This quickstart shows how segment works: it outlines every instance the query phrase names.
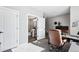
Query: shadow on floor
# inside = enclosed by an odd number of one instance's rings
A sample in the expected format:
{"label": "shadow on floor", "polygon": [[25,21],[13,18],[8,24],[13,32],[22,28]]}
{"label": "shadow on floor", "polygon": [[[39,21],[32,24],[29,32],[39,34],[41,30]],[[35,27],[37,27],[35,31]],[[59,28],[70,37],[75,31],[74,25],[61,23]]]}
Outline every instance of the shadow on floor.
{"label": "shadow on floor", "polygon": [[13,50],[9,49],[5,51],[2,52],[13,52],[11,51]]}

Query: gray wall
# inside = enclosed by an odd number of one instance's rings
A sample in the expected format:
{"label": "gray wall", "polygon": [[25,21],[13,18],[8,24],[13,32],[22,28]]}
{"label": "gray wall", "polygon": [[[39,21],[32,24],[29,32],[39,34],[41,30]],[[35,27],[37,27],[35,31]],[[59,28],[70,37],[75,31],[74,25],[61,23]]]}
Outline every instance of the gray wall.
{"label": "gray wall", "polygon": [[55,27],[54,22],[56,21],[57,22],[61,22],[61,25],[64,26],[70,26],[70,15],[68,13],[67,15],[63,15],[54,17],[52,18],[46,19],[47,23],[46,26],[48,27],[45,29],[49,30],[47,29],[53,29]]}

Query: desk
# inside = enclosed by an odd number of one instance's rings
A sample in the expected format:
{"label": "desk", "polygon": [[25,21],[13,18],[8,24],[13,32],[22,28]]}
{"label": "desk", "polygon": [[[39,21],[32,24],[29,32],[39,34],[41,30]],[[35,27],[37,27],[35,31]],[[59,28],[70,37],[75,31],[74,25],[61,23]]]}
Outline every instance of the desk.
{"label": "desk", "polygon": [[63,38],[69,39],[74,41],[78,41],[79,43],[79,36],[69,35],[62,35]]}

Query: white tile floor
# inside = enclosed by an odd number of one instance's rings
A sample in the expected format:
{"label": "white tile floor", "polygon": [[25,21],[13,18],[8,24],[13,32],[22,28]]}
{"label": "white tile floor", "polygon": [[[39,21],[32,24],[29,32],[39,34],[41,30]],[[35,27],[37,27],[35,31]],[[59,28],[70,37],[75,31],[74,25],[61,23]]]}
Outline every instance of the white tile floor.
{"label": "white tile floor", "polygon": [[13,52],[42,52],[40,51],[44,50],[44,48],[37,46],[31,43],[30,43],[27,45],[21,46],[17,48],[12,49]]}
{"label": "white tile floor", "polygon": [[40,40],[43,42],[34,41],[33,43],[26,44],[13,49],[11,50],[14,52],[40,52],[44,51],[48,52],[49,50],[47,42],[48,42],[47,39],[42,39],[44,40]]}

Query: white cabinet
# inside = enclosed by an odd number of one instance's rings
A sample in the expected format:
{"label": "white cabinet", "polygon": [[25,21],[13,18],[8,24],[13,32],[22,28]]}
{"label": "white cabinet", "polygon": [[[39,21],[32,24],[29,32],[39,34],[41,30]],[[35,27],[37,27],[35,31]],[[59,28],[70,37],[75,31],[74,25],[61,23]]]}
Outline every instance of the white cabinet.
{"label": "white cabinet", "polygon": [[17,34],[18,30],[17,28],[18,26],[18,15],[17,17],[18,13],[12,10],[10,10],[6,8],[2,7],[4,8],[1,7],[0,10],[0,32],[3,32],[1,33],[0,34],[0,44],[1,42],[0,47],[0,51],[2,51],[16,47],[18,42],[18,37],[17,39],[18,36],[18,32]]}

